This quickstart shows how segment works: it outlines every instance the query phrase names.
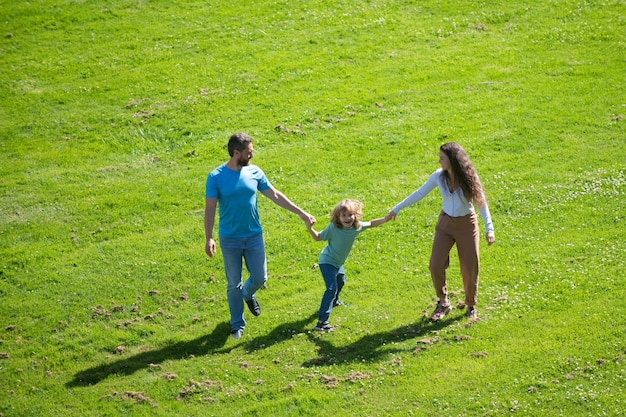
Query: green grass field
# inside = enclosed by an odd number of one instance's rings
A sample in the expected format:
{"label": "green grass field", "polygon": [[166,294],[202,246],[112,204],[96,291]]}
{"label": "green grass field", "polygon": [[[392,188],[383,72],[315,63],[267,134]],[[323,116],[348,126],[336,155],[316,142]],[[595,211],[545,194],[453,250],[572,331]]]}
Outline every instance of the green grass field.
{"label": "green grass field", "polygon": [[[0,416],[503,416],[619,416],[626,410],[625,242],[626,238],[626,5],[622,0],[521,2],[411,1],[301,1],[0,0]],[[498,242],[489,248],[482,239],[478,321],[470,325],[459,308],[437,325],[426,320],[436,301],[428,270],[431,240],[441,200],[436,193],[400,213],[397,220],[361,234],[346,264],[348,282],[342,294],[347,306],[332,311],[336,333],[312,333],[324,285],[315,263],[324,244],[312,240],[300,219],[260,196],[270,279],[258,296],[264,314],[251,317],[242,340],[230,339],[222,256],[210,260],[204,253],[203,211],[205,175],[228,158],[225,142],[237,130],[255,137],[255,159],[276,188],[318,218],[318,230],[328,223],[326,215],[340,198],[363,200],[366,220],[381,216],[417,187],[438,167],[438,147],[445,141],[458,141],[469,153],[486,188]],[[448,274],[453,304],[464,299],[454,249]]]}

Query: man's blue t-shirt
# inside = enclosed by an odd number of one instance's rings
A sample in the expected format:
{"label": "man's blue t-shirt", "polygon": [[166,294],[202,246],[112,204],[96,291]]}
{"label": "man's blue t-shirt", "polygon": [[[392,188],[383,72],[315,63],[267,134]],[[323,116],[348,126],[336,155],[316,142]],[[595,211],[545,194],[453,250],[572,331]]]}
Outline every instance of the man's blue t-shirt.
{"label": "man's blue t-shirt", "polygon": [[269,189],[271,185],[264,173],[260,168],[254,165],[243,166],[240,171],[233,171],[224,164],[213,170],[208,176],[206,183],[206,198],[217,198],[219,210],[219,236],[231,238],[245,238],[261,233],[262,229],[257,206],[257,191],[263,191]]}

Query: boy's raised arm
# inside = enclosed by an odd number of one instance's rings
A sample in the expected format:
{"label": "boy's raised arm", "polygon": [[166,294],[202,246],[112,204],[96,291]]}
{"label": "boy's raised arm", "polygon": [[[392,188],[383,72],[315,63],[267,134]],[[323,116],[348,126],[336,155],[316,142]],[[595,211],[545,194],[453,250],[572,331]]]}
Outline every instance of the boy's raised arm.
{"label": "boy's raised arm", "polygon": [[318,232],[313,229],[313,224],[307,224],[307,229],[311,235],[314,240],[319,241],[321,240],[321,238]]}
{"label": "boy's raised arm", "polygon": [[385,218],[380,218],[374,219],[370,221],[371,227],[376,227],[388,221],[387,217],[383,217]]}

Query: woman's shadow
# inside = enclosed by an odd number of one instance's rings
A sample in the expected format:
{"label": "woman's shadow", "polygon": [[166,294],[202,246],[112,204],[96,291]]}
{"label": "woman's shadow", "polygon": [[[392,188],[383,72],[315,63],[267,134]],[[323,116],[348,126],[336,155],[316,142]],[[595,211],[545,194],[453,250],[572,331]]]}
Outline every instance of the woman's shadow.
{"label": "woman's shadow", "polygon": [[73,387],[86,386],[98,383],[111,375],[130,375],[137,371],[162,362],[169,360],[183,359],[193,355],[198,356],[213,353],[222,353],[229,350],[219,351],[225,344],[230,334],[230,326],[228,322],[224,322],[217,325],[213,331],[209,334],[189,341],[181,342],[166,346],[162,349],[145,352],[111,363],[104,364],[87,369],[76,374],[73,379],[66,384],[67,387]]}

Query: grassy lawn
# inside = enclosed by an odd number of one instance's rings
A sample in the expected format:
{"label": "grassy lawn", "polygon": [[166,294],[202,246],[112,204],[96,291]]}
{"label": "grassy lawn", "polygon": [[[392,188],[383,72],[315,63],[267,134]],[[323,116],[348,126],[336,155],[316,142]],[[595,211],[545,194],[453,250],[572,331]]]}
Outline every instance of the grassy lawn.
{"label": "grassy lawn", "polygon": [[[626,238],[626,4],[622,1],[469,2],[463,1],[275,1],[45,0],[0,2],[0,416],[311,416],[341,414],[360,416],[618,416],[626,410],[625,242]],[[264,314],[251,317],[241,340],[231,340],[222,255],[210,260],[204,253],[203,211],[205,175],[228,158],[225,142],[237,130],[254,136],[255,159],[275,187],[318,219],[317,230],[328,224],[326,215],[340,198],[363,200],[366,220],[381,216],[424,182],[437,167],[439,145],[449,140],[461,143],[475,163],[487,192],[498,241],[489,248],[482,239],[478,321],[470,324],[458,307],[439,324],[426,320],[436,301],[427,268],[433,232],[441,203],[437,192],[400,213],[397,220],[361,234],[346,264],[348,282],[342,295],[348,306],[335,309],[330,319],[338,331],[326,335],[312,332],[324,287],[315,263],[323,245],[311,239],[300,219],[260,196],[270,279],[258,296]],[[464,299],[454,249],[448,276],[454,305]]]}

